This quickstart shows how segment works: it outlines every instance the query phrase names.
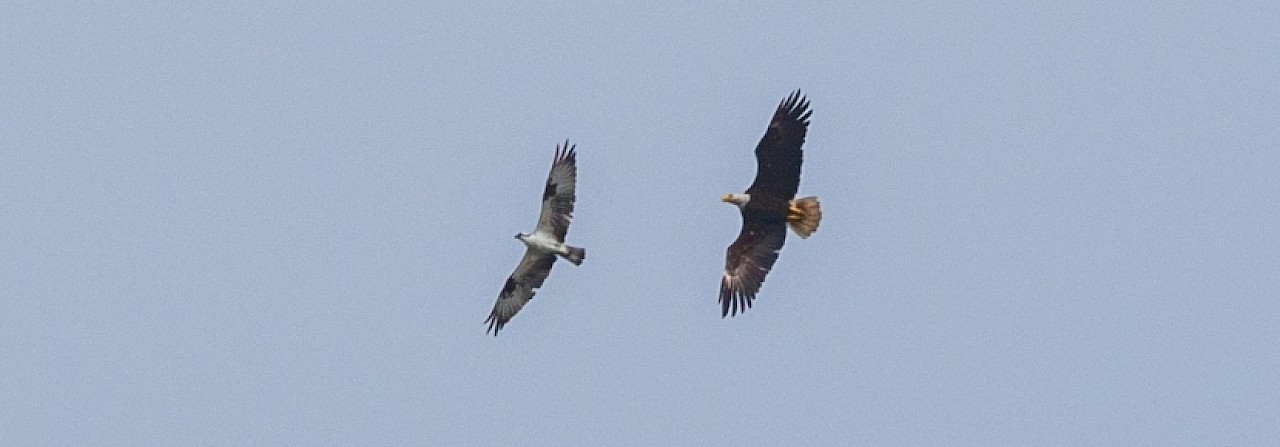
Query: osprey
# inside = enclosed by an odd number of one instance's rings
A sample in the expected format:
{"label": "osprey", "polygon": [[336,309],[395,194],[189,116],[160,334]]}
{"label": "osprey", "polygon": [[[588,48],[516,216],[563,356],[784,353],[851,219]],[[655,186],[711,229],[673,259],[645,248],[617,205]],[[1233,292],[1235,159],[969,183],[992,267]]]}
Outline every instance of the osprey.
{"label": "osprey", "polygon": [[574,208],[576,175],[576,161],[575,146],[569,146],[567,139],[563,146],[558,145],[542,196],[541,211],[536,228],[532,234],[519,233],[514,236],[527,247],[524,255],[513,273],[508,277],[488,318],[485,322],[489,324],[488,334],[492,330],[494,337],[515,314],[533,298],[535,290],[542,286],[558,256],[564,258],[575,265],[580,265],[585,257],[585,249],[566,245],[564,241]]}
{"label": "osprey", "polygon": [[742,228],[737,238],[727,249],[725,270],[721,280],[719,299],[723,316],[743,312],[750,307],[767,274],[775,262],[784,243],[788,227],[803,239],[817,230],[821,217],[819,202],[816,197],[794,199],[798,189],[803,155],[801,147],[804,142],[810,115],[809,103],[797,90],[779,104],[765,134],[756,147],[757,171],[753,182],[744,194],[724,194],[721,201],[737,205],[742,215]]}

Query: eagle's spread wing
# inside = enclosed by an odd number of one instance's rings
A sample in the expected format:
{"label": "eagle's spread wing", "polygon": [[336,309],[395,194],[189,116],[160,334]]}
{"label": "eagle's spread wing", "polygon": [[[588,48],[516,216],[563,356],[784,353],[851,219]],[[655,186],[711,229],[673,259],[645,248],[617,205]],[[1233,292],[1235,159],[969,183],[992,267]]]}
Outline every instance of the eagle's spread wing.
{"label": "eagle's spread wing", "polygon": [[721,281],[719,300],[722,308],[722,316],[743,312],[750,307],[767,274],[777,259],[779,251],[785,242],[786,227],[784,222],[758,219],[753,219],[744,214],[743,227],[738,237],[727,250],[725,271]]}
{"label": "eagle's spread wing", "polygon": [[809,103],[797,90],[779,104],[765,134],[755,149],[757,160],[757,171],[755,179],[745,193],[754,197],[766,195],[778,198],[792,199],[798,191],[803,155],[801,148],[804,142],[811,113],[808,109]]}
{"label": "eagle's spread wing", "polygon": [[556,259],[555,254],[540,254],[528,249],[513,273],[508,277],[488,318],[485,322],[489,324],[487,332],[492,331],[495,336],[515,314],[535,296],[535,289],[540,288],[548,276]]}
{"label": "eagle's spread wing", "polygon": [[574,208],[576,179],[576,154],[574,149],[577,145],[571,146],[567,141],[561,146],[557,146],[555,158],[547,179],[542,198],[542,206],[536,231],[540,232],[549,231],[555,236],[558,241],[563,242],[572,218]]}

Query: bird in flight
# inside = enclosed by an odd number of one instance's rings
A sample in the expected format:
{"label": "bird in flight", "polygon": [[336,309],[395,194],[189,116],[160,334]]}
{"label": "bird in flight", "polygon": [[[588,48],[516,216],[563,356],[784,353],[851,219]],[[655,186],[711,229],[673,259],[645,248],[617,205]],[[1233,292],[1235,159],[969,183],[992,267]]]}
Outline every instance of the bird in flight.
{"label": "bird in flight", "polygon": [[752,185],[743,194],[724,194],[720,200],[738,206],[742,217],[742,228],[737,238],[727,249],[725,270],[721,279],[719,299],[723,317],[736,314],[750,308],[767,274],[773,266],[784,243],[788,227],[803,239],[817,230],[821,217],[820,205],[816,197],[795,198],[798,190],[803,156],[802,146],[804,142],[811,113],[807,99],[797,90],[779,104],[763,137],[756,147],[757,171]]}
{"label": "bird in flight", "polygon": [[567,140],[563,145],[558,145],[542,196],[541,212],[534,233],[517,233],[514,237],[526,245],[525,253],[514,271],[507,279],[486,322],[494,336],[533,298],[536,289],[543,285],[557,257],[562,257],[575,265],[580,265],[585,257],[585,249],[568,245],[564,241],[574,210],[576,175],[576,145],[570,146]]}

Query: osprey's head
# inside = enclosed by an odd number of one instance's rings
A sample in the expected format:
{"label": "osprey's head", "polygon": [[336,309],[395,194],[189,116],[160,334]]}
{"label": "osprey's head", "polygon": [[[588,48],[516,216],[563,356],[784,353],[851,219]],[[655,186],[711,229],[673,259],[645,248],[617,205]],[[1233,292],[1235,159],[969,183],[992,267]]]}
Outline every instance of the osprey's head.
{"label": "osprey's head", "polygon": [[720,199],[724,202],[729,203],[736,205],[740,208],[746,205],[750,200],[750,195],[746,194],[734,194],[724,194]]}

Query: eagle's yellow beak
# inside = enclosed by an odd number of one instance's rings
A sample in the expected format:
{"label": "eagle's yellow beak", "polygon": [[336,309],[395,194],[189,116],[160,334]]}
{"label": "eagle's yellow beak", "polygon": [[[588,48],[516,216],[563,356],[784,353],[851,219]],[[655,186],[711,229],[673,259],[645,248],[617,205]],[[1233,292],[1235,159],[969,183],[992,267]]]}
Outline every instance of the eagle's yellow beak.
{"label": "eagle's yellow beak", "polygon": [[720,199],[722,202],[731,203],[731,195],[729,194],[723,194]]}

